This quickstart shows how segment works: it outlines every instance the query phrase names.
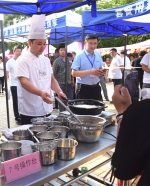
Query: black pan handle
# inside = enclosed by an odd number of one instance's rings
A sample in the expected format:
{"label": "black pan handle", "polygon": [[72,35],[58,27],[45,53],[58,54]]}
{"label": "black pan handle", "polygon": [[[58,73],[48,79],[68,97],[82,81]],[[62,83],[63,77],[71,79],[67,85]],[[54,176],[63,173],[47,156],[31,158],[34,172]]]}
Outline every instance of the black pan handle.
{"label": "black pan handle", "polygon": [[65,97],[61,97],[63,100],[68,102],[69,100],[69,99]]}
{"label": "black pan handle", "polygon": [[108,106],[104,106],[104,108],[108,108]]}

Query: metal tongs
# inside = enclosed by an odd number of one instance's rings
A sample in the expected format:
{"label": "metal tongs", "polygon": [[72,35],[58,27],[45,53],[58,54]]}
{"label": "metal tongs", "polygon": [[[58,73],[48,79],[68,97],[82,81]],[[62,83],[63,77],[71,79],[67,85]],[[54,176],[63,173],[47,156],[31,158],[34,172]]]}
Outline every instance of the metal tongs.
{"label": "metal tongs", "polygon": [[[79,118],[66,106],[57,96],[55,97],[58,102],[72,115],[80,124],[84,124],[80,121],[82,120],[77,119]],[[67,99],[66,97],[65,99]]]}

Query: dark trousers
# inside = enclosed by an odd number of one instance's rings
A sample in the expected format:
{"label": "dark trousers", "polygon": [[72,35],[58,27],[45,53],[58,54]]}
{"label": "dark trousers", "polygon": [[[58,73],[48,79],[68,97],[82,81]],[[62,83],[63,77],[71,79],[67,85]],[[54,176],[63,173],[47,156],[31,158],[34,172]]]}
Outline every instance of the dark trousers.
{"label": "dark trousers", "polygon": [[52,114],[50,114],[43,116],[28,116],[20,114],[21,120],[21,125],[30,124],[32,124],[31,119],[34,118],[43,117],[47,117],[51,115]]}
{"label": "dark trousers", "polygon": [[91,85],[87,85],[81,84],[79,86],[81,85],[80,90],[78,88],[78,84],[77,87],[77,95],[76,95],[78,99],[92,99],[96,100],[103,101],[101,93],[101,88],[99,84],[98,82],[98,84],[94,86],[93,85],[89,86]]}
{"label": "dark trousers", "polygon": [[10,89],[11,87],[11,91],[13,103],[13,107],[14,115],[16,120],[20,117],[18,111],[18,103],[17,90],[17,86],[11,86]]}
{"label": "dark trousers", "polygon": [[4,76],[2,77],[0,77],[0,81],[1,87],[0,92],[4,93],[3,92],[4,84]]}
{"label": "dark trousers", "polygon": [[117,85],[122,84],[122,79],[112,79],[113,83],[114,83],[114,87]]}

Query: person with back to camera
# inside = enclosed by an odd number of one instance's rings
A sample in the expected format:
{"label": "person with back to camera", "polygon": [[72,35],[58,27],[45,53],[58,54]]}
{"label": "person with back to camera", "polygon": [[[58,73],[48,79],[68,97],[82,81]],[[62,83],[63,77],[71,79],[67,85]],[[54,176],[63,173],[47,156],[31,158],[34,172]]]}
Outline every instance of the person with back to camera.
{"label": "person with back to camera", "polygon": [[144,99],[141,101],[132,104],[130,95],[127,88],[123,87],[120,85],[116,85],[112,98],[114,105],[118,113],[116,117],[118,125],[118,134],[117,141],[114,153],[112,159],[112,165],[114,169],[114,174],[118,179],[123,180],[130,180],[135,178],[136,176],[141,175],[141,177],[138,182],[137,186],[150,186],[150,181],[149,177],[150,173],[150,131],[149,116],[146,111],[150,109],[150,99]]}
{"label": "person with back to camera", "polygon": [[45,50],[46,44],[46,37],[45,30],[44,26],[46,17],[43,15],[32,15],[31,22],[28,40],[29,50],[24,54],[20,56],[17,60],[17,64],[15,69],[16,73],[16,76],[18,84],[17,86],[18,90],[18,98],[19,112],[21,116],[21,124],[30,124],[32,118],[49,116],[53,109],[53,103],[51,90],[53,90],[57,93],[59,98],[66,97],[53,75],[52,70],[50,66],[50,62],[48,58],[42,55],[43,51]]}
{"label": "person with back to camera", "polygon": [[95,50],[97,48],[98,42],[98,37],[94,34],[90,34],[86,36],[84,44],[85,44],[85,49],[80,52],[75,58],[72,65],[72,75],[77,78],[76,79],[77,86],[76,89],[76,95],[78,99],[93,99],[102,101],[101,88],[99,84],[100,78],[99,80],[99,76],[103,76],[105,74],[105,70],[102,69],[103,63],[103,61],[99,52]]}

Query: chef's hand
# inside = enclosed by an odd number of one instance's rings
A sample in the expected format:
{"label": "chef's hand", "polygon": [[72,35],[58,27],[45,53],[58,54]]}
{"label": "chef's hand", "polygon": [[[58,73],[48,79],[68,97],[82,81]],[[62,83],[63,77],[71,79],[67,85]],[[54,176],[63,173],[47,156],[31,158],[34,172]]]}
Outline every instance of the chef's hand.
{"label": "chef's hand", "polygon": [[58,98],[62,101],[64,102],[65,100],[62,98],[67,98],[67,97],[62,91],[58,93]]}
{"label": "chef's hand", "polygon": [[118,113],[122,113],[132,104],[131,97],[129,93],[127,88],[126,87],[122,87],[122,85],[116,85],[115,88],[114,93],[112,97],[112,100],[115,107]]}
{"label": "chef's hand", "polygon": [[48,93],[44,91],[42,91],[41,96],[44,102],[46,102],[48,104],[53,104],[53,102],[52,98],[49,93]]}
{"label": "chef's hand", "polygon": [[100,76],[104,75],[105,73],[106,72],[101,69],[91,69],[90,72],[91,75]]}

